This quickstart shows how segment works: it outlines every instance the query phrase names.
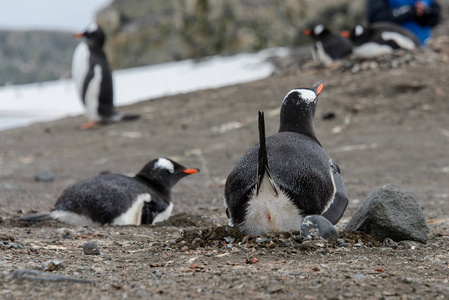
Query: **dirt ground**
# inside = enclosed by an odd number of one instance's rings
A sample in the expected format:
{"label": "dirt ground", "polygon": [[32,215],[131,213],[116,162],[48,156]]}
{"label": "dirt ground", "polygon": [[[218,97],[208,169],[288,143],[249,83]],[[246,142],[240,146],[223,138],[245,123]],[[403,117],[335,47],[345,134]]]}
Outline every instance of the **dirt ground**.
{"label": "dirt ground", "polygon": [[[282,72],[261,81],[163,98],[136,104],[121,109],[130,113],[142,113],[142,119],[136,122],[115,124],[88,131],[79,131],[76,126],[85,120],[82,116],[0,132],[0,299],[51,298],[119,299],[124,298],[178,299],[187,298],[216,299],[449,299],[449,289],[449,63],[430,63],[389,70],[372,70],[358,73],[318,70]],[[345,237],[350,247],[339,246],[335,241],[305,241],[293,233],[256,239],[222,239],[229,229],[218,227],[223,234],[204,241],[212,226],[224,226],[227,222],[222,200],[225,180],[238,159],[258,138],[256,117],[259,110],[265,111],[267,135],[277,132],[279,124],[279,108],[284,95],[293,88],[310,87],[319,80],[325,80],[325,87],[320,97],[315,122],[316,131],[324,147],[341,168],[350,201],[346,213],[337,226],[341,232],[355,211],[373,190],[389,183],[397,184],[414,193],[426,216],[431,231],[427,245],[407,244],[395,248],[377,246],[358,238]],[[72,227],[53,221],[27,226],[16,219],[24,213],[49,210],[65,187],[105,171],[134,174],[147,162],[156,157],[169,157],[188,167],[200,168],[201,172],[182,180],[173,189],[174,216],[163,224],[135,227]],[[90,280],[94,283],[52,282],[12,279],[13,272],[18,269],[36,270]],[[84,255],[82,245],[94,241],[99,247],[101,255]],[[34,177],[40,170],[54,173],[54,182],[37,182]],[[331,112],[335,114],[334,119],[323,119],[322,114]],[[188,240],[181,238],[192,234],[199,237]]]}

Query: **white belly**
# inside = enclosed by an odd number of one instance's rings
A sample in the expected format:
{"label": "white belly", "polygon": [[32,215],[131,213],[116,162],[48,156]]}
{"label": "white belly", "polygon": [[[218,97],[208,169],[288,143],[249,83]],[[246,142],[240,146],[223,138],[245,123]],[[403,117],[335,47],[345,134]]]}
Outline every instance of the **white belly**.
{"label": "white belly", "polygon": [[250,198],[246,212],[245,220],[239,229],[245,234],[260,235],[270,232],[276,232],[299,231],[302,223],[303,217],[300,211],[293,203],[286,194],[277,187],[280,195],[276,196],[270,185],[266,176],[265,176],[261,185],[259,195],[256,195],[256,191],[255,188]]}
{"label": "white belly", "polygon": [[81,215],[76,213],[65,211],[53,211],[49,214],[52,218],[64,223],[75,226],[100,226],[101,224],[97,222],[95,222],[91,219],[86,216]]}
{"label": "white belly", "polygon": [[393,50],[390,46],[386,45],[382,45],[377,43],[366,43],[353,49],[353,56],[360,58],[370,58],[383,55],[388,54],[393,52]]}
{"label": "white belly", "polygon": [[151,200],[151,195],[147,193],[146,194],[142,194],[138,196],[131,207],[125,212],[116,218],[115,218],[111,224],[112,225],[141,225],[142,210],[144,206],[145,202],[150,202]]}
{"label": "white belly", "polygon": [[71,71],[72,75],[72,79],[74,82],[77,93],[80,98],[81,99],[84,80],[88,72],[89,68],[89,61],[90,53],[87,45],[82,41],[76,48],[73,55],[72,62],[72,67]]}
{"label": "white belly", "polygon": [[101,73],[101,68],[98,64],[94,68],[94,75],[88,84],[87,89],[85,95],[85,101],[86,115],[89,120],[94,121],[100,121],[101,119],[98,113],[99,102],[100,88],[102,76]]}

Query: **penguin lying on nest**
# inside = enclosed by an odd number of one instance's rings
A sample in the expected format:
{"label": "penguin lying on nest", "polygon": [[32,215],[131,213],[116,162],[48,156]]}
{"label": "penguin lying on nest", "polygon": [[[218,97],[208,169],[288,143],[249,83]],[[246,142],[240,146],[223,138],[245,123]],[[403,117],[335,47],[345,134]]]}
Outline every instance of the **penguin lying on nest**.
{"label": "penguin lying on nest", "polygon": [[302,233],[309,230],[312,224],[320,237],[338,236],[336,230],[330,223],[335,224],[340,220],[348,203],[348,199],[339,169],[323,148],[316,135],[313,125],[313,119],[317,105],[318,97],[322,90],[323,82],[319,82],[310,89],[304,88],[291,90],[283,99],[281,107],[279,132],[265,139],[264,113],[259,112],[259,143],[250,148],[243,156],[229,175],[226,182],[224,200],[230,225],[236,228],[245,234],[258,235],[274,232],[297,231],[301,229]]}
{"label": "penguin lying on nest", "polygon": [[360,25],[355,26],[351,31],[345,31],[341,32],[342,36],[350,39],[354,43],[353,56],[359,58],[370,58],[392,53],[395,50],[399,49],[414,50],[420,47],[420,42],[416,35],[407,29],[397,24],[386,22],[378,22],[365,27]]}
{"label": "penguin lying on nest", "polygon": [[329,29],[325,28],[321,23],[312,29],[306,28],[308,29],[303,30],[303,34],[309,36],[315,40],[312,50],[312,53],[314,61],[321,63],[326,66],[330,66],[334,62],[345,57],[351,55],[353,46],[350,40],[346,38],[333,33]]}
{"label": "penguin lying on nest", "polygon": [[117,174],[100,175],[77,183],[65,189],[57,201],[54,208],[49,212],[33,214],[19,218],[23,221],[32,222],[54,219],[73,225],[84,226],[95,226],[107,224],[116,225],[129,225],[152,224],[166,220],[170,217],[173,207],[171,200],[171,188],[181,179],[188,175],[198,173],[200,169],[189,169],[167,158],[158,158],[146,164],[138,174],[133,177]]}
{"label": "penguin lying on nest", "polygon": [[86,111],[88,122],[81,124],[79,129],[88,129],[93,127],[100,123],[106,124],[114,122],[135,120],[139,118],[139,115],[127,115],[115,110],[113,102],[113,83],[111,69],[106,55],[103,49],[106,38],[104,31],[97,24],[93,23],[82,33],[75,34],[74,37],[79,38],[84,38],[84,41],[79,44],[75,50],[72,62],[72,78],[75,83],[77,93],[81,99]]}

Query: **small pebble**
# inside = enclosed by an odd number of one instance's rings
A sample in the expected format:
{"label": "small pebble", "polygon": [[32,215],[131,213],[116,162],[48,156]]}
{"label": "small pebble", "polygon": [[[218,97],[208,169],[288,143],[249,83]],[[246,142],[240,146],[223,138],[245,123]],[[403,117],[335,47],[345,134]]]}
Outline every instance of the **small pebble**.
{"label": "small pebble", "polygon": [[272,239],[271,238],[261,237],[260,238],[256,238],[255,241],[255,243],[260,243],[258,244],[263,243],[270,242]]}
{"label": "small pebble", "polygon": [[346,242],[340,245],[343,247],[350,247],[353,246],[349,243],[346,243]]}
{"label": "small pebble", "polygon": [[51,271],[49,272],[56,270],[60,270],[63,266],[61,261],[55,260],[51,260],[44,262],[42,265],[42,270],[45,271]]}
{"label": "small pebble", "polygon": [[383,244],[382,242],[383,247],[387,247],[395,249],[398,247],[398,243],[397,243],[391,239],[390,238],[386,238],[383,242]]}
{"label": "small pebble", "polygon": [[12,243],[9,248],[12,249],[12,248],[15,249],[24,249],[24,247],[20,244],[16,243]]}
{"label": "small pebble", "polygon": [[98,245],[94,242],[88,242],[84,244],[83,243],[83,248],[84,254],[89,255],[99,255],[100,253],[100,251]]}
{"label": "small pebble", "polygon": [[324,112],[322,115],[322,119],[325,120],[330,120],[335,118],[336,116],[334,112]]}
{"label": "small pebble", "polygon": [[223,238],[226,242],[226,243],[230,244],[234,242],[236,239],[233,237],[225,237]]}
{"label": "small pebble", "polygon": [[40,182],[50,182],[54,181],[54,174],[49,171],[39,171],[35,176],[35,181]]}
{"label": "small pebble", "polygon": [[344,244],[345,242],[345,240],[340,238],[337,239],[337,244],[340,245]]}

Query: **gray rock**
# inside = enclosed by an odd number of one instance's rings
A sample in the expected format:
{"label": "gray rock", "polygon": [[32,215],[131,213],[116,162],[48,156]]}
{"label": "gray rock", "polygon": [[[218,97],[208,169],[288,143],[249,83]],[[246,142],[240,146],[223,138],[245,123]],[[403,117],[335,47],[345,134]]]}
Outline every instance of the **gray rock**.
{"label": "gray rock", "polygon": [[225,243],[232,244],[236,239],[234,237],[226,237],[222,238],[227,242]]}
{"label": "gray rock", "polygon": [[362,231],[370,235],[378,241],[382,241],[389,238],[397,242],[404,240],[411,240],[426,243],[429,231],[424,214],[411,193],[399,186],[390,184],[383,187],[373,192],[356,212],[346,228],[347,231]]}
{"label": "gray rock", "polygon": [[88,242],[84,244],[83,243],[83,248],[84,254],[89,255],[99,255],[100,253],[100,251],[98,245],[94,242]]}
{"label": "gray rock", "polygon": [[338,232],[332,224],[324,217],[320,215],[310,215],[305,217],[301,225],[300,231],[302,236],[306,237],[310,235],[315,235],[324,239],[331,238],[339,238]]}
{"label": "gray rock", "polygon": [[93,284],[93,281],[85,279],[80,279],[71,277],[63,276],[58,275],[54,274],[37,271],[23,269],[19,269],[14,271],[12,278],[15,279],[37,281],[43,281],[58,282],[62,281],[69,282],[86,283]]}
{"label": "gray rock", "polygon": [[259,243],[257,244],[263,243],[267,243],[271,241],[273,239],[265,237],[264,237],[260,237],[255,239],[255,243]]}
{"label": "gray rock", "polygon": [[382,242],[383,247],[387,247],[395,249],[398,247],[398,243],[397,243],[391,239],[390,238],[386,238],[383,242],[383,244]]}
{"label": "gray rock", "polygon": [[35,176],[35,181],[47,182],[51,182],[54,181],[54,174],[49,171],[39,171]]}

